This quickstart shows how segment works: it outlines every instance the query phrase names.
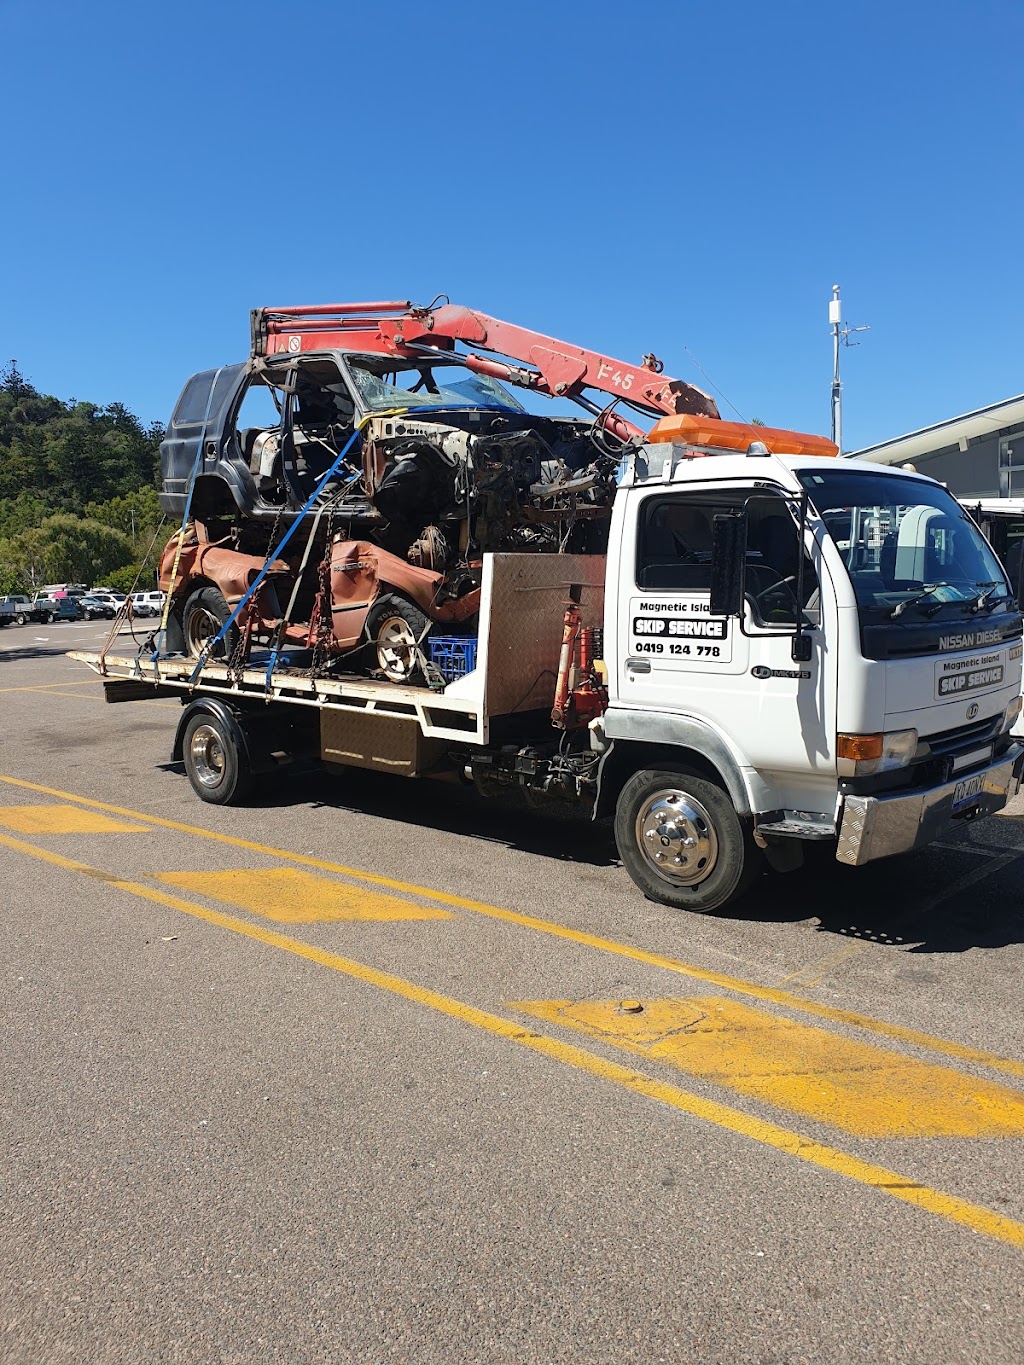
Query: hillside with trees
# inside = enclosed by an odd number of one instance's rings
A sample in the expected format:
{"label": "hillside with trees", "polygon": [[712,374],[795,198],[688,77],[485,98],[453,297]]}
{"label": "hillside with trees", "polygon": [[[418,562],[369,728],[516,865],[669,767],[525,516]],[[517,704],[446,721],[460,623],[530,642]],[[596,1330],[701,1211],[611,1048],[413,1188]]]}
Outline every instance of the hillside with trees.
{"label": "hillside with trees", "polygon": [[110,585],[127,592],[137,580],[142,588],[153,586],[155,565],[169,530],[161,527],[162,516],[158,502],[160,423],[146,426],[120,402],[101,407],[91,402],[60,399],[39,393],[11,361],[0,373],[0,594],[33,591],[45,582],[73,581]]}

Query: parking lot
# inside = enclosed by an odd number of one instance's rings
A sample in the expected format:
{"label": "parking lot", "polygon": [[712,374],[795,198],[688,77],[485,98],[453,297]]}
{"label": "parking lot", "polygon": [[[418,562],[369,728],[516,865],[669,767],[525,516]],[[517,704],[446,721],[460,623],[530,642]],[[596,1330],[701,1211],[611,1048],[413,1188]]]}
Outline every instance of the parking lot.
{"label": "parking lot", "polygon": [[6,916],[0,1106],[6,1151],[0,1267],[0,1358],[16,1363],[60,1360],[503,1361],[1020,1361],[1022,1333],[1024,1062],[1019,1019],[1024,950],[1024,813],[964,825],[934,848],[857,870],[819,862],[797,874],[762,878],[745,901],[718,916],[683,916],[644,900],[618,865],[610,829],[435,784],[292,769],[243,809],[203,806],[168,755],[180,706],[170,699],[110,707],[95,676],[64,652],[100,647],[106,623],[65,622],[0,631],[0,840]]}

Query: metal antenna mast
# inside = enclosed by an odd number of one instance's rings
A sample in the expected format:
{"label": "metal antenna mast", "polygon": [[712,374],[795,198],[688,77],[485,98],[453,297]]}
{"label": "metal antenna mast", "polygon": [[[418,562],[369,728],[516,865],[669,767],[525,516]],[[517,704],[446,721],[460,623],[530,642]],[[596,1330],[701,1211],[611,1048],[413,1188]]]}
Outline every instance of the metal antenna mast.
{"label": "metal antenna mast", "polygon": [[832,298],[829,303],[829,319],[833,340],[833,354],[834,368],[831,392],[831,437],[842,455],[842,383],[840,377],[840,340],[847,347],[860,344],[849,340],[851,334],[871,330],[867,325],[853,328],[841,325],[840,285],[836,284],[832,288]]}

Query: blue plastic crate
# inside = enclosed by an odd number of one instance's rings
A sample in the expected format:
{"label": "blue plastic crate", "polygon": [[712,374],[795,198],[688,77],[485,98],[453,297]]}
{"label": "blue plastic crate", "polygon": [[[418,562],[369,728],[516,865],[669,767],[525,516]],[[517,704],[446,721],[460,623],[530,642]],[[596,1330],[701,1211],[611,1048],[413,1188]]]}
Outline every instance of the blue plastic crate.
{"label": "blue plastic crate", "polygon": [[431,636],[427,640],[431,662],[439,669],[447,682],[452,682],[475,670],[478,641],[476,637],[464,636]]}

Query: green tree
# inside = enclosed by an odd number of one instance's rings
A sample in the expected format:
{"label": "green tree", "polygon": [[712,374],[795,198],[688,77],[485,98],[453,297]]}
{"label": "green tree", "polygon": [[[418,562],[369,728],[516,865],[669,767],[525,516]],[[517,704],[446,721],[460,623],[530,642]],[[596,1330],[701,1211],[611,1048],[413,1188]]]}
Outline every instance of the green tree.
{"label": "green tree", "polygon": [[131,540],[121,532],[98,521],[57,513],[43,521],[41,529],[48,536],[47,566],[52,581],[72,581],[93,584],[115,569],[132,562]]}
{"label": "green tree", "polygon": [[14,535],[0,539],[0,580],[4,585],[4,592],[32,592],[46,581],[46,561],[49,542],[46,534],[41,527],[29,527]]}
{"label": "green tree", "polygon": [[84,508],[84,515],[114,527],[130,537],[134,545],[145,547],[164,518],[155,487],[148,485],[103,502],[88,502]]}
{"label": "green tree", "polygon": [[0,371],[0,499],[12,499],[26,493],[42,499],[48,512],[64,511],[81,514],[88,503],[101,503],[146,489],[155,489],[162,427],[157,423],[147,427],[121,402],[102,407],[90,402],[59,399],[39,393],[11,362]]}
{"label": "green tree", "polygon": [[131,563],[133,557],[130,539],[117,530],[99,522],[61,513],[46,517],[40,526],[26,529],[0,541],[0,576],[6,581],[15,581],[27,592],[47,582],[83,582],[90,585],[100,581],[116,569]]}

